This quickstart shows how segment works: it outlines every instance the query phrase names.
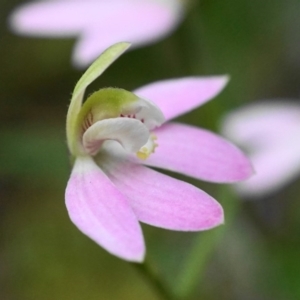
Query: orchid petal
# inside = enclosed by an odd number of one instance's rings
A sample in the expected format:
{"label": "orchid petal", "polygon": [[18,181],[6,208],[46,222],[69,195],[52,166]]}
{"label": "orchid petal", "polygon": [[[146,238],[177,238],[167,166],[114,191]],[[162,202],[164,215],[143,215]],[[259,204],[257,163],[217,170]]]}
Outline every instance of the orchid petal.
{"label": "orchid petal", "polygon": [[108,139],[118,141],[123,147],[123,148],[129,152],[137,152],[143,145],[147,143],[149,136],[149,132],[146,126],[141,122],[139,120],[127,118],[112,118],[99,121],[95,123],[90,127],[86,131],[83,136],[83,144],[88,154],[95,155],[98,151],[103,142]]}
{"label": "orchid petal", "polygon": [[149,99],[158,105],[167,120],[177,117],[182,114],[186,113],[210,100],[220,93],[227,83],[229,79],[228,76],[214,76],[210,77],[189,77],[155,82],[142,87],[133,92],[143,99]]}
{"label": "orchid petal", "polygon": [[291,103],[286,101],[287,102],[265,102],[252,104],[233,111],[226,115],[223,120],[221,126],[222,133],[231,140],[243,146],[251,148],[263,147],[269,145],[272,143],[282,143],[284,138],[290,139],[289,133],[293,134],[294,129],[299,128],[300,110],[300,106],[295,103]]}
{"label": "orchid petal", "polygon": [[262,149],[256,153],[249,155],[254,167],[255,167],[256,174],[245,182],[240,183],[235,186],[239,193],[245,196],[253,196],[260,197],[278,190],[290,181],[297,175],[300,173],[300,141],[294,137],[300,136],[300,128],[299,128],[296,135],[293,136],[288,143]]}
{"label": "orchid petal", "polygon": [[261,196],[278,190],[295,176],[300,173],[300,142],[297,138],[300,134],[300,107],[296,103],[282,102],[264,102],[246,106],[227,115],[222,122],[222,131],[228,138],[244,148],[248,150],[250,158],[257,173],[252,178],[235,186],[237,191],[245,196]]}
{"label": "orchid petal", "polygon": [[145,249],[141,229],[137,220],[126,199],[90,157],[78,157],[76,161],[66,189],[66,204],[71,220],[81,231],[107,250],[108,252],[127,260],[140,262],[143,260]]}
{"label": "orchid petal", "polygon": [[80,35],[80,38],[77,44],[74,52],[73,59],[76,65],[81,66],[88,64],[100,54],[104,49],[113,44],[120,41],[128,41],[133,43],[135,47],[154,42],[165,36],[173,30],[182,19],[183,11],[183,4],[178,0],[121,0],[99,1],[94,0],[58,1],[53,0],[40,3],[32,3],[21,6],[14,11],[10,19],[10,23],[13,30],[22,34],[37,36],[64,37]]}
{"label": "orchid petal", "polygon": [[77,144],[76,127],[76,120],[82,104],[82,101],[85,90],[90,83],[91,83],[99,76],[123,53],[127,50],[130,45],[131,44],[123,42],[114,45],[109,48],[102,53],[99,57],[86,71],[79,80],[74,89],[70,105],[68,110],[67,119],[67,137],[69,148],[72,154],[76,153]]}
{"label": "orchid petal", "polygon": [[181,19],[182,8],[178,0],[158,1],[138,1],[132,0],[123,1],[114,1],[109,5],[104,8],[102,4],[97,9],[103,13],[98,18],[98,23],[86,27],[77,43],[73,53],[73,63],[79,67],[87,65],[100,53],[109,46],[120,41],[128,41],[132,43],[132,49],[155,42],[165,36],[174,29]]}
{"label": "orchid petal", "polygon": [[173,123],[169,123],[161,127],[154,131],[157,138],[158,147],[156,148],[155,153],[148,158],[144,163],[148,165],[170,170],[188,175],[197,178],[208,181],[223,183],[229,183],[247,179],[253,172],[250,162],[242,152],[235,146],[219,136],[211,132],[205,130],[190,126]]}
{"label": "orchid petal", "polygon": [[[221,205],[210,196],[203,191],[189,184],[162,174],[138,164],[118,160],[116,157],[109,160],[107,159],[103,161],[103,155],[99,162],[108,176],[121,192],[128,197],[131,206],[139,220],[145,223],[155,226],[173,230],[192,231],[206,230],[219,225],[223,222],[223,211]],[[113,155],[111,150],[108,155]]]}
{"label": "orchid petal", "polygon": [[53,1],[34,2],[18,6],[13,12],[10,17],[10,25],[14,31],[22,34],[34,36],[65,37],[75,36],[75,34],[79,34],[83,27],[87,25],[89,19],[82,16],[91,16],[91,14],[95,14],[95,10],[94,5],[91,5],[91,1],[82,2],[78,1],[59,1],[51,0]]}

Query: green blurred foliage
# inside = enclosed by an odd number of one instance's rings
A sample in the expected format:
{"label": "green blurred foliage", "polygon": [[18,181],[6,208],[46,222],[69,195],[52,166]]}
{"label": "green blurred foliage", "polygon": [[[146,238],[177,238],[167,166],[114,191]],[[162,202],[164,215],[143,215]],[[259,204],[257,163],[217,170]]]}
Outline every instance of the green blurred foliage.
{"label": "green blurred foliage", "polygon": [[[64,130],[66,113],[72,89],[82,72],[72,68],[69,62],[74,39],[36,39],[16,36],[9,32],[7,25],[7,16],[21,0],[8,1],[0,0],[0,59],[1,63],[0,80],[0,134],[1,138],[0,165],[0,300],[91,299],[160,299],[159,294],[133,266],[110,255],[78,231],[69,220],[64,205],[64,190],[70,171],[70,167]],[[180,121],[205,127],[217,131],[218,119],[226,112],[240,105],[265,98],[299,98],[300,69],[299,51],[300,45],[300,3],[296,0],[203,0],[193,2],[183,22],[173,35],[154,45],[129,52],[123,56],[90,87],[89,91],[105,86],[118,86],[130,90],[152,81],[167,78],[195,75],[230,74],[231,78],[229,86],[215,100],[179,119]],[[228,300],[269,299],[300,299],[299,226],[299,186],[296,181],[279,193],[255,202],[242,202],[224,194],[224,187],[205,183],[172,174],[201,188],[224,201],[239,201],[240,208],[222,229],[222,236],[215,244],[216,248],[204,254],[206,247],[217,234],[217,229],[203,233],[187,233],[171,232],[147,226],[143,226],[148,249],[147,260],[167,285],[175,289],[183,275],[185,262],[193,246],[198,242],[199,256],[204,255],[193,267],[203,269],[203,274],[195,279],[196,289],[184,299]],[[226,216],[230,214],[230,210],[224,202]]]}

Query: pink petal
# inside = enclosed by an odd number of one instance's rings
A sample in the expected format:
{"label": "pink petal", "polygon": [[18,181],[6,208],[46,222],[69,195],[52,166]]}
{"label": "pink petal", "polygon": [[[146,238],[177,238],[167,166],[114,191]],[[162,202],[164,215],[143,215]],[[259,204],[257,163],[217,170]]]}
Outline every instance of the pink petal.
{"label": "pink petal", "polygon": [[296,138],[300,136],[300,129],[299,127],[297,134],[291,138],[290,142],[264,149],[260,149],[257,153],[250,155],[251,160],[255,168],[256,174],[248,180],[237,185],[236,188],[239,193],[245,196],[263,196],[266,194],[277,191],[290,181],[300,173],[300,141]]}
{"label": "pink petal", "polygon": [[282,102],[276,101],[278,102],[265,102],[252,104],[236,110],[226,115],[221,124],[223,134],[231,140],[244,147],[254,148],[267,146],[274,143],[278,144],[282,144],[284,139],[290,140],[289,134],[300,127],[300,106],[295,103],[287,102],[289,101]]}
{"label": "pink petal", "polygon": [[159,3],[159,1],[134,1],[136,0],[118,1],[115,0],[105,7],[102,3],[98,3],[98,8],[95,8],[97,12],[102,12],[97,17],[98,22],[86,26],[74,50],[73,57],[74,63],[80,67],[88,64],[100,54],[104,50],[111,45],[121,41],[132,42],[132,49],[155,42],[164,37],[174,29],[181,19],[182,9],[178,0],[173,0]]}
{"label": "pink petal", "polygon": [[95,0],[59,1],[55,1],[39,3],[34,3],[21,6],[14,11],[10,19],[11,26],[14,31],[23,34],[37,36],[63,37],[80,35],[80,39],[76,46],[73,59],[76,64],[80,66],[86,65],[96,58],[106,48],[117,42],[123,41],[132,42],[134,47],[154,42],[162,38],[174,29],[181,19],[183,8],[179,0],[168,0],[160,1],[146,0],[142,1],[138,0],[119,0],[99,1]]}
{"label": "pink petal", "polygon": [[139,97],[150,100],[157,104],[162,111],[167,121],[168,120],[177,117],[182,114],[186,113],[203,104],[210,100],[220,93],[229,80],[227,76],[213,76],[211,77],[189,77],[155,82],[142,87],[134,91]]}
{"label": "pink petal", "polygon": [[127,196],[134,211],[139,220],[145,223],[155,226],[173,230],[192,231],[196,231],[209,229],[223,223],[223,211],[221,205],[210,196],[203,191],[189,184],[184,182],[159,173],[146,167],[128,162],[111,164],[104,164],[103,166],[105,171],[114,184]]}
{"label": "pink petal", "polygon": [[239,145],[248,150],[252,162],[256,172],[254,176],[248,180],[236,186],[238,192],[245,196],[261,196],[278,190],[294,177],[300,173],[300,140],[296,137],[300,136],[300,106],[295,103],[287,102],[268,102],[256,103],[237,110],[227,115],[224,119],[222,125],[222,130],[225,135]]}
{"label": "pink petal", "polygon": [[70,37],[80,33],[80,32],[89,22],[89,17],[96,12],[92,1],[69,1],[51,0],[53,1],[34,2],[18,6],[13,12],[10,17],[10,24],[13,30],[19,33],[32,36],[66,37]]}
{"label": "pink petal", "polygon": [[155,152],[144,163],[148,165],[178,172],[197,178],[204,180],[223,183],[229,183],[243,180],[248,178],[253,173],[251,165],[247,158],[237,147],[215,134],[205,130],[190,126],[173,123],[169,123],[161,127],[154,131],[155,135],[159,138],[157,140],[158,146]]}
{"label": "pink petal", "polygon": [[145,249],[141,229],[135,215],[129,206],[128,201],[118,190],[90,157],[79,157],[76,161],[66,189],[66,204],[71,220],[81,231],[107,250],[109,252],[126,260],[140,262],[143,260]]}

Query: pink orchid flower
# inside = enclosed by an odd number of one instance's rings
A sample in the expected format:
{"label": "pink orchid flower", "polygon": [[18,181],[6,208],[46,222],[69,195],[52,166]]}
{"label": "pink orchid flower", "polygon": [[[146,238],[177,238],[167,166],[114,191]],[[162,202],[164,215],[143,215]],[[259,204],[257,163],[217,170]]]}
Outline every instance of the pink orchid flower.
{"label": "pink orchid flower", "polygon": [[227,115],[224,119],[222,126],[222,130],[224,135],[248,151],[255,170],[256,174],[246,181],[236,185],[236,190],[244,196],[253,197],[260,197],[271,193],[277,191],[281,188],[298,174],[300,173],[300,106],[295,103],[281,102],[266,102],[253,104],[237,110]]}
{"label": "pink orchid flower", "polygon": [[10,23],[12,30],[18,33],[31,36],[62,37],[78,37],[73,54],[73,63],[79,67],[83,67],[89,64],[101,53],[107,48],[121,40],[133,43],[133,47],[138,47],[158,41],[173,31],[182,19],[183,11],[183,6],[180,0],[86,0],[52,0],[48,1],[35,2],[18,7],[12,14],[10,18]]}
{"label": "pink orchid flower", "polygon": [[219,203],[203,191],[189,184],[165,175],[144,166],[146,165],[179,172],[193,177],[215,182],[234,182],[248,178],[252,172],[250,163],[240,150],[214,133],[191,126],[173,122],[162,124],[167,120],[174,118],[206,102],[219,93],[227,83],[228,78],[224,76],[202,78],[196,77],[159,81],[138,89],[133,93],[117,88],[104,88],[93,94],[82,104],[83,95],[87,86],[93,81],[118,57],[129,47],[129,43],[118,43],[106,50],[86,71],[75,87],[67,115],[67,137],[69,149],[75,160],[73,170],[66,189],[66,205],[71,219],[80,230],[111,253],[126,260],[139,262],[143,260],[145,252],[144,241],[139,221],[155,226],[173,230],[194,231],[209,229],[223,223],[223,210]]}

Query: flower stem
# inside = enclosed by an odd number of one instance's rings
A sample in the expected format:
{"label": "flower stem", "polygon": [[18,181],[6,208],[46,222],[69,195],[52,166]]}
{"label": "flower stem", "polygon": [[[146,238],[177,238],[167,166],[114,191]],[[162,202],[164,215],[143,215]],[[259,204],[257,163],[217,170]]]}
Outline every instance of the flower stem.
{"label": "flower stem", "polygon": [[156,290],[164,300],[174,300],[176,299],[172,293],[166,286],[162,281],[161,279],[155,270],[145,261],[144,263],[140,264],[137,263],[133,264],[143,275],[148,281]]}
{"label": "flower stem", "polygon": [[220,187],[220,194],[217,199],[222,199],[221,203],[224,209],[226,221],[226,224],[215,229],[199,233],[189,254],[180,272],[181,276],[180,276],[175,288],[175,293],[179,299],[188,299],[188,297],[193,291],[195,287],[203,275],[214,249],[230,226],[235,216],[239,206],[239,201],[228,187]]}

